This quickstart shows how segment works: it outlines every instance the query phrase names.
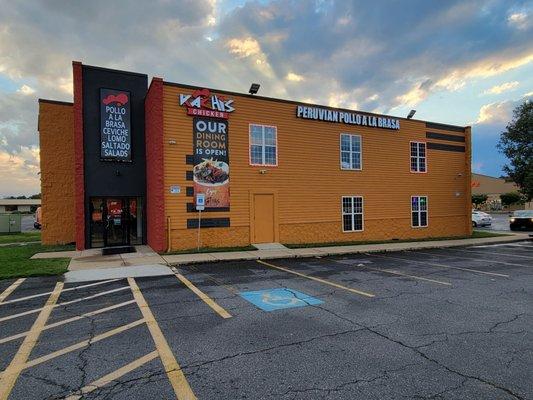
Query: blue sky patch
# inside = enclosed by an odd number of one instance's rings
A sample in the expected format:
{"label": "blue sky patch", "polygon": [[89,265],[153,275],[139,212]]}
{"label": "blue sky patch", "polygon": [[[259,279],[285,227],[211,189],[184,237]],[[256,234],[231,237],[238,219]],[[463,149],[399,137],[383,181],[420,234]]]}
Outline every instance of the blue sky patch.
{"label": "blue sky patch", "polygon": [[274,311],[276,310],[322,304],[323,301],[298,291],[286,288],[277,288],[264,290],[243,292],[239,293],[241,297],[250,302],[259,308],[265,311]]}

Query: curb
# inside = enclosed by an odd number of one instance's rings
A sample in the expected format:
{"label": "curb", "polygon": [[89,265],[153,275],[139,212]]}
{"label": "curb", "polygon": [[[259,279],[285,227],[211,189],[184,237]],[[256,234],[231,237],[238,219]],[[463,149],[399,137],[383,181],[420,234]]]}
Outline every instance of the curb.
{"label": "curb", "polygon": [[[243,256],[232,259],[231,258],[223,259],[212,259],[212,253],[203,253],[206,255],[205,259],[201,259],[181,262],[167,262],[167,265],[174,267],[197,264],[210,264],[231,261],[252,261],[257,260],[280,259],[305,258],[316,258],[351,254],[374,253],[381,253],[401,251],[407,251],[444,248],[465,247],[474,245],[485,244],[489,245],[511,243],[527,241],[533,241],[533,237],[531,234],[529,238],[523,237],[511,238],[486,242],[481,239],[477,242],[467,244],[463,243],[438,244],[421,247],[410,245],[403,248],[390,248],[363,250],[351,249],[344,251],[337,251],[331,252],[319,250],[325,248],[309,248],[310,251],[307,255],[303,250],[301,254],[271,255],[257,255]],[[202,253],[193,253],[199,257]],[[411,242],[414,243],[421,243],[419,242]]]}

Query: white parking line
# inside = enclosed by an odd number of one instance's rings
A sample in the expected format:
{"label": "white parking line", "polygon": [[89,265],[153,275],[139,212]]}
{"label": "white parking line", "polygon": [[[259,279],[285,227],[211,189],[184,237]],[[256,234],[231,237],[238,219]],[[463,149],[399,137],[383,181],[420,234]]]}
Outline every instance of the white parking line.
{"label": "white parking line", "polygon": [[[113,282],[120,280],[121,279],[114,279],[110,280],[102,281],[85,285],[69,288],[62,290],[62,293],[75,290],[96,286]],[[24,297],[11,300],[1,303],[0,304],[9,304],[22,301],[39,297],[46,296],[52,293],[51,291],[49,292],[41,293]]]}
{"label": "white parking line", "polygon": [[7,288],[0,294],[0,304],[2,304],[3,300],[9,296],[25,279],[26,278],[22,278],[18,279]]}
{"label": "white parking line", "polygon": [[380,255],[373,253],[364,253],[369,256],[386,258],[398,260],[406,262],[411,262],[424,265],[443,268],[450,269],[455,269],[475,273],[494,276],[509,278],[509,275],[497,273],[482,271],[474,269],[459,267],[451,266],[444,264],[429,262],[427,261],[415,260],[407,258],[396,257],[387,255]]}
{"label": "white parking line", "polygon": [[[93,295],[77,299],[61,303],[54,305],[54,307],[57,307],[72,304],[79,302],[96,298],[107,294],[114,293],[120,291],[130,289],[127,285],[126,287],[122,287],[115,289],[103,292],[98,293]],[[39,312],[43,307],[31,310],[17,314],[15,314],[0,318],[0,322],[9,320]]]}
{"label": "white parking line", "polygon": [[491,254],[500,255],[511,257],[515,257],[529,259],[533,259],[533,256],[527,256],[510,253],[505,253],[494,251],[487,250],[485,251],[479,251],[471,250],[459,249],[455,248],[454,251],[459,251],[467,253],[484,254],[490,256]]}
{"label": "white parking line", "polygon": [[457,256],[442,254],[434,253],[430,253],[417,250],[416,249],[416,253],[417,253],[434,256],[452,257],[459,258],[465,257],[469,259],[472,259],[480,261],[487,261],[487,262],[518,267],[532,268],[533,266],[530,266],[521,264],[511,263],[502,261],[492,260],[494,259],[488,260],[481,260],[479,257],[475,256],[470,257],[464,256]]}
{"label": "white parking line", "polygon": [[38,340],[43,328],[53,309],[54,305],[59,297],[63,286],[63,282],[57,282],[53,291],[39,315],[33,324],[28,334],[20,346],[17,352],[7,367],[0,376],[0,400],[7,400],[31,353]]}
{"label": "white parking line", "polygon": [[499,247],[511,246],[512,247],[518,247],[533,248],[533,245],[532,245],[525,243],[504,243],[502,244],[482,245],[475,246],[475,247],[480,248]]}
{"label": "white parking line", "polygon": [[[91,317],[99,314],[119,308],[127,305],[135,303],[135,300],[132,300],[114,305],[80,315],[66,319],[47,325],[43,329],[43,331],[49,329],[53,328],[72,322],[74,322],[83,318]],[[29,331],[14,335],[4,338],[0,339],[0,344],[6,343],[10,341],[18,339],[26,336]]]}
{"label": "white parking line", "polygon": [[80,399],[84,395],[90,393],[95,390],[101,388],[114,381],[116,381],[123,376],[129,373],[151,361],[157,358],[159,355],[158,351],[156,350],[141,357],[106,375],[96,380],[80,389],[77,393],[80,394],[74,394],[67,397],[63,400],[76,400]]}
{"label": "white parking line", "polygon": [[435,283],[443,285],[451,286],[452,284],[448,282],[440,281],[423,277],[406,274],[398,271],[386,269],[382,269],[369,267],[365,265],[360,265],[354,264],[351,266],[356,267],[358,267],[363,268],[374,271],[383,272],[390,274],[401,276],[424,281]]}
{"label": "white parking line", "polygon": [[89,339],[84,340],[75,344],[40,357],[26,362],[23,368],[26,369],[43,363],[78,349],[88,346],[115,335],[126,331],[140,325],[145,323],[145,319],[142,318],[138,320],[125,325],[123,325],[95,336]]}

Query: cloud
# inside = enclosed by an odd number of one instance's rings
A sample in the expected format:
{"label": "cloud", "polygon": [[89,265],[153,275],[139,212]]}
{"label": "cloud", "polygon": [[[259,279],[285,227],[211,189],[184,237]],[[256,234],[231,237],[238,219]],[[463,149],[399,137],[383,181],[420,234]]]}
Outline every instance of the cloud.
{"label": "cloud", "polygon": [[227,44],[226,44],[229,49],[230,53],[235,54],[239,58],[262,55],[261,49],[258,41],[253,38],[250,37],[242,39],[235,38],[228,40]]}
{"label": "cloud", "polygon": [[508,82],[498,85],[496,85],[484,91],[483,94],[487,95],[490,94],[500,94],[506,91],[507,91],[511,90],[515,88],[519,85],[519,81],[514,81],[512,82]]}
{"label": "cloud", "polygon": [[35,93],[35,89],[29,86],[24,84],[16,91],[25,95],[31,95]]}
{"label": "cloud", "polygon": [[289,81],[294,82],[300,82],[304,81],[305,78],[301,75],[291,72],[290,72],[286,75],[286,79]]}
{"label": "cloud", "polygon": [[[0,0],[0,74],[2,79],[10,79],[19,90],[12,93],[0,91],[0,151],[18,157],[27,157],[38,145],[36,131],[37,97],[72,100],[71,60],[80,60],[84,63],[147,73],[190,84],[246,92],[251,81],[261,83],[261,94],[298,100],[311,99],[318,103],[388,112],[400,106],[414,106],[439,92],[464,90],[469,83],[496,76],[533,62],[533,43],[531,39],[531,10],[523,7],[524,1],[484,0],[433,2],[413,0],[408,3],[377,0],[370,6],[363,2],[294,0],[253,1],[229,2],[210,0],[159,0],[129,4],[102,0],[75,2],[60,0],[32,3]],[[482,119],[489,120],[497,115],[497,105],[483,110]]]}
{"label": "cloud", "polygon": [[531,24],[531,18],[528,14],[527,12],[514,12],[508,16],[507,20],[509,24],[510,25],[517,28],[518,29],[523,30],[527,30]]}
{"label": "cloud", "polygon": [[18,155],[13,155],[1,150],[0,151],[0,164],[2,167],[2,171],[0,174],[0,197],[4,197],[12,195],[18,195],[22,194],[27,195],[38,193],[40,187],[38,150],[25,147]]}
{"label": "cloud", "polygon": [[514,109],[525,100],[528,101],[528,97],[533,97],[533,91],[524,95],[521,99],[513,100],[508,100],[499,102],[495,102],[484,105],[480,108],[476,124],[507,124],[512,118]]}
{"label": "cloud", "polygon": [[512,111],[514,107],[514,102],[509,100],[510,101],[496,102],[481,106],[478,118],[476,122],[478,124],[501,123],[505,123],[509,121],[512,115]]}
{"label": "cloud", "polygon": [[484,169],[484,163],[482,162],[472,162],[472,167],[471,165],[472,172],[477,173],[482,173]]}

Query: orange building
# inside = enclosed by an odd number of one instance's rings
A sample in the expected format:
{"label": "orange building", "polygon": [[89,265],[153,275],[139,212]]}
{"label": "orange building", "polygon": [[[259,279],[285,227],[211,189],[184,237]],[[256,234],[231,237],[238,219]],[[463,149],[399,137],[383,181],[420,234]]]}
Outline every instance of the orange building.
{"label": "orange building", "polygon": [[[195,248],[200,241],[202,247],[224,247],[273,242],[288,244],[463,236],[471,234],[470,128],[328,107],[221,90],[192,87],[155,78],[147,89],[147,75],[111,70],[74,63],[74,102],[72,106],[40,101],[41,170],[43,181],[43,238],[48,243],[75,241],[78,248],[118,246],[146,243],[158,251]],[[72,139],[60,149],[70,153],[57,160],[58,144],[54,141],[70,123]],[[60,207],[68,207],[64,220],[46,217],[48,200],[50,216]],[[63,205],[56,199],[69,189],[73,203]],[[72,232],[60,229],[70,214],[74,227]]]}

